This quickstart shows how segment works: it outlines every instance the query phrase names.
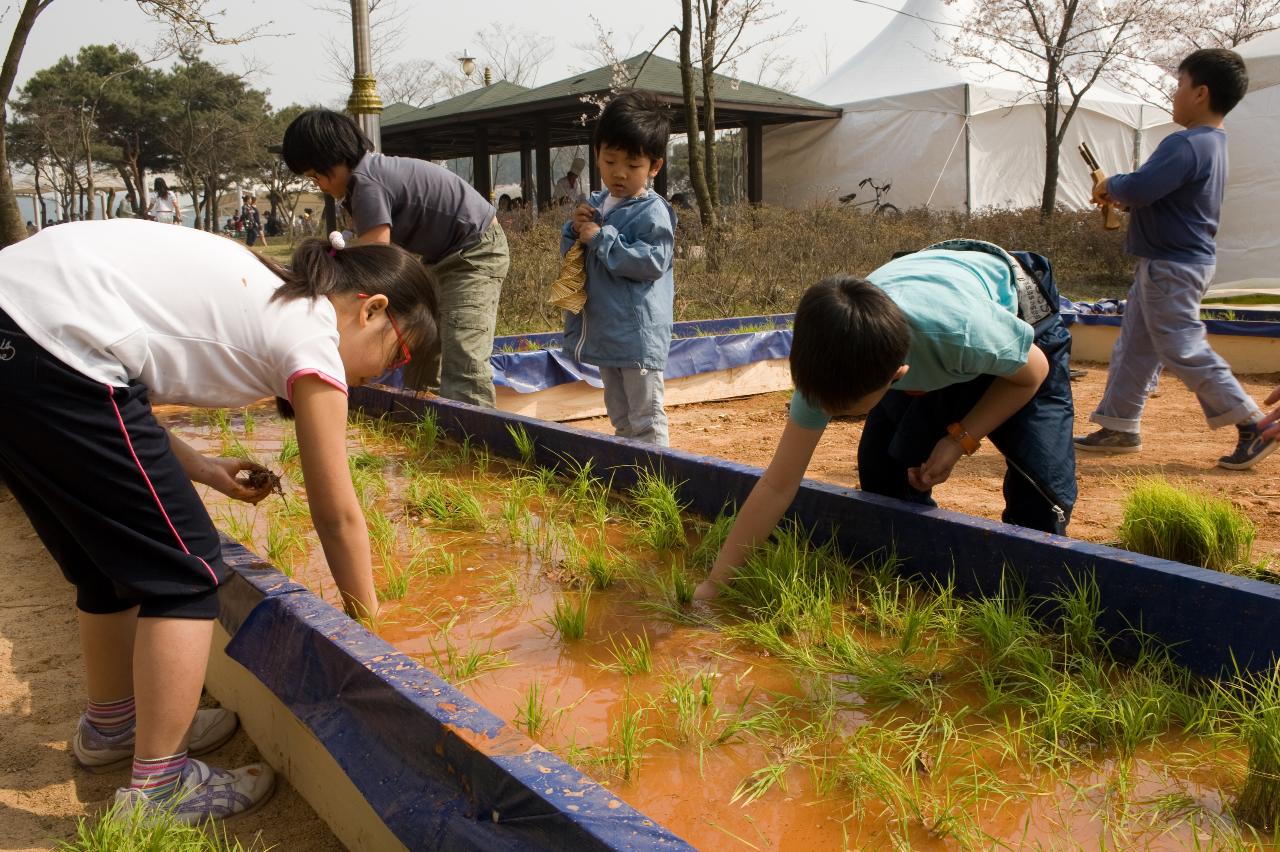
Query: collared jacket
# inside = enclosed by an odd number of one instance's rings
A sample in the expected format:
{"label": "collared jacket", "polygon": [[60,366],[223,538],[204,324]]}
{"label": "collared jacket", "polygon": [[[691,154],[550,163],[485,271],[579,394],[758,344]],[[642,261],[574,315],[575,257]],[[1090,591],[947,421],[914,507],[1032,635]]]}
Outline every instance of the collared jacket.
{"label": "collared jacket", "polygon": [[[584,310],[578,315],[565,312],[564,348],[580,361],[602,367],[665,369],[672,334],[674,286],[673,267],[676,214],[666,200],[653,191],[621,202],[602,217],[599,212],[609,191],[602,190],[591,195],[587,202],[597,210],[596,220],[601,226],[598,233],[585,247],[588,298]],[[577,237],[569,221],[562,230],[561,255],[566,254]]]}

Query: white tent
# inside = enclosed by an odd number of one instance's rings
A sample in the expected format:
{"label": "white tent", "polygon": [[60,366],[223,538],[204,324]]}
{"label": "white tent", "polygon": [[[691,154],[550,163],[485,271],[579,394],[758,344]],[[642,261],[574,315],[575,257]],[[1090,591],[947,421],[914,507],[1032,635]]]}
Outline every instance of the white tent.
{"label": "white tent", "polygon": [[[939,0],[909,0],[882,32],[805,96],[844,108],[841,119],[769,128],[764,133],[764,192],[767,201],[791,206],[835,198],[858,190],[858,202],[875,196],[857,185],[864,177],[893,184],[884,200],[902,208],[926,205],[940,210],[1038,206],[1044,178],[1044,112],[1022,78],[991,65],[956,67],[945,61],[951,50],[948,42],[964,10]],[[1061,151],[1058,202],[1076,208],[1087,206],[1092,183],[1075,147],[1087,140],[1107,173],[1131,170],[1172,127],[1167,113],[1099,82],[1091,88],[1072,121]]]}
{"label": "white tent", "polygon": [[1217,242],[1218,264],[1211,292],[1215,297],[1260,292],[1273,292],[1280,303],[1280,154],[1276,144],[1280,136],[1280,30],[1241,46],[1239,51],[1245,59],[1250,79],[1249,93],[1226,119],[1229,150],[1229,173]]}

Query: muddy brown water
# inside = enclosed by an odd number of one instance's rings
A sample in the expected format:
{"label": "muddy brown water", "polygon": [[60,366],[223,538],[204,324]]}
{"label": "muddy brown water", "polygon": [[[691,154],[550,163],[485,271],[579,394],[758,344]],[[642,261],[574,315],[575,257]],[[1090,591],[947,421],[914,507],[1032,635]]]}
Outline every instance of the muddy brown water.
{"label": "muddy brown water", "polygon": [[[495,459],[484,473],[455,461],[437,463],[459,447],[442,443],[430,458],[415,457],[395,441],[352,426],[349,451],[378,455],[387,490],[371,504],[396,521],[399,562],[408,563],[414,549],[439,548],[427,565],[439,566],[450,553],[454,568],[418,577],[403,600],[387,603],[375,629],[383,638],[457,684],[462,691],[519,728],[525,719],[520,708],[532,687],[542,691],[547,722],[535,740],[611,788],[618,796],[702,849],[818,850],[911,848],[924,850],[974,848],[976,832],[947,832],[948,816],[973,823],[985,835],[980,848],[1190,849],[1234,847],[1239,841],[1226,825],[1224,791],[1235,789],[1243,772],[1243,756],[1190,738],[1165,737],[1127,761],[1099,758],[1054,773],[992,745],[970,744],[963,757],[938,768],[907,768],[912,796],[883,791],[872,781],[831,786],[807,765],[786,765],[797,729],[815,712],[805,704],[818,689],[841,689],[836,678],[823,682],[725,635],[717,613],[697,624],[681,623],[655,607],[660,598],[641,575],[667,576],[675,556],[634,543],[631,523],[611,515],[605,535],[632,560],[631,579],[592,593],[585,639],[563,641],[547,618],[566,587],[559,549],[513,542],[499,512],[514,469]],[[338,596],[309,520],[297,511],[286,521],[279,496],[249,508],[209,491],[204,497],[216,522],[264,558],[283,528],[296,532],[301,546],[281,550],[277,564],[333,604]],[[203,452],[242,449],[285,476],[286,501],[306,501],[296,462],[282,465],[277,457],[289,429],[266,406],[250,410],[251,432],[238,414],[228,430],[185,408],[160,409],[161,419]],[[405,510],[406,463],[415,464],[469,488],[482,502],[489,525],[484,531],[450,530]],[[904,714],[878,714],[849,690],[825,731],[837,734],[825,751],[836,758],[846,735]],[[680,730],[670,684],[709,681],[712,702],[691,716],[701,733]],[[652,672],[629,676],[607,668],[619,643],[646,637],[652,648]],[[716,745],[727,724],[785,706],[793,724],[783,732],[743,732]],[[636,736],[645,743],[631,772],[618,759],[622,721],[641,709]],[[737,794],[765,767],[782,765],[776,784],[750,802]],[[544,525],[555,519],[555,503],[530,498],[527,508]],[[982,706],[977,689],[961,687],[948,699],[960,706]],[[475,655],[497,667],[463,676],[467,655]],[[998,780],[990,795],[967,795],[968,790]],[[375,550],[375,578],[381,588],[386,576]],[[586,540],[599,533],[584,523],[574,531]]]}

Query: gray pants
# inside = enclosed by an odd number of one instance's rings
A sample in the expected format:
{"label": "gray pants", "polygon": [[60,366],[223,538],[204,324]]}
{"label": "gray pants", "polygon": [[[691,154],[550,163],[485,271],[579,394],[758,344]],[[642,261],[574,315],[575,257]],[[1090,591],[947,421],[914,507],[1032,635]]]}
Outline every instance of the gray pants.
{"label": "gray pants", "polygon": [[430,267],[439,313],[439,338],[411,353],[412,360],[405,370],[405,387],[436,392],[443,397],[490,408],[496,406],[490,361],[501,287],[509,269],[509,255],[505,234],[496,219],[477,242],[447,257]]}
{"label": "gray pants", "polygon": [[621,368],[599,367],[603,384],[606,409],[616,435],[668,447],[668,422],[663,405],[664,393],[664,379],[661,371],[638,368]]}
{"label": "gray pants", "polygon": [[1104,396],[1090,419],[1106,429],[1137,433],[1148,392],[1161,365],[1184,383],[1196,395],[1209,426],[1215,428],[1244,422],[1260,411],[1233,375],[1228,364],[1208,345],[1205,326],[1199,316],[1200,302],[1212,278],[1215,266],[1178,263],[1140,258],[1123,316],[1120,336],[1112,352]]}

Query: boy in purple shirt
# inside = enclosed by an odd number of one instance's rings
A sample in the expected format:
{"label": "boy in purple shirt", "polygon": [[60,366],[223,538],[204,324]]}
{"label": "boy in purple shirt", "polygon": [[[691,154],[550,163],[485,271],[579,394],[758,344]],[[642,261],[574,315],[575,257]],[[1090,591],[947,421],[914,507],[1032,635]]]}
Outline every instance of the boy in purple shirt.
{"label": "boy in purple shirt", "polygon": [[1104,396],[1090,419],[1103,428],[1074,440],[1077,450],[1107,453],[1132,453],[1141,450],[1140,419],[1152,380],[1161,364],[1194,391],[1211,429],[1235,424],[1239,435],[1235,450],[1217,461],[1220,468],[1249,469],[1277,448],[1276,437],[1258,426],[1263,414],[1234,377],[1228,364],[1210,348],[1199,312],[1200,302],[1213,276],[1216,260],[1215,240],[1227,170],[1227,142],[1222,120],[1247,92],[1248,79],[1243,59],[1230,49],[1205,49],[1189,54],[1178,67],[1178,86],[1172,98],[1172,118],[1185,129],[1166,137],[1139,171],[1110,177],[1094,187],[1094,202],[1114,202],[1130,209],[1126,248],[1138,261],[1118,340],[1113,351]]}

